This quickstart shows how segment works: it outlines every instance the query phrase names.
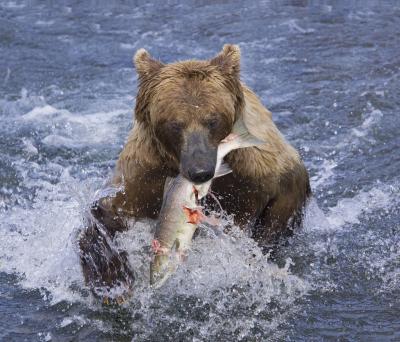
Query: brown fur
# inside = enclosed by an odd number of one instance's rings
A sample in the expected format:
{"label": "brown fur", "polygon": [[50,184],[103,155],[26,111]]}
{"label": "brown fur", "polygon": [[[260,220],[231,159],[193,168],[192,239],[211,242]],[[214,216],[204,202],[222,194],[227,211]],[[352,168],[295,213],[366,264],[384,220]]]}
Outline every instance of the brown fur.
{"label": "brown fur", "polygon": [[[233,151],[225,158],[234,172],[213,181],[212,190],[222,196],[221,205],[230,214],[234,215],[236,223],[252,230],[254,238],[262,244],[271,242],[286,234],[301,222],[302,210],[310,193],[308,174],[296,150],[286,142],[273,122],[271,113],[263,106],[257,96],[239,80],[240,64],[240,49],[234,45],[225,45],[219,55],[208,61],[186,61],[166,65],[154,60],[143,48],[137,52],[134,59],[139,78],[139,88],[136,102],[134,127],[119,158],[113,183],[124,188],[116,196],[100,200],[93,212],[98,221],[112,237],[115,232],[124,230],[124,221],[126,217],[147,218],[156,218],[161,207],[165,180],[167,176],[175,176],[183,170],[180,161],[182,152],[186,147],[189,135],[195,132],[206,137],[211,146],[216,146],[231,130],[235,121],[241,117],[252,134],[267,142],[264,146]],[[98,283],[92,278],[99,275],[89,274],[86,278],[89,283]],[[82,255],[93,253],[89,246],[82,250]],[[112,282],[105,276],[104,283],[113,286]]]}

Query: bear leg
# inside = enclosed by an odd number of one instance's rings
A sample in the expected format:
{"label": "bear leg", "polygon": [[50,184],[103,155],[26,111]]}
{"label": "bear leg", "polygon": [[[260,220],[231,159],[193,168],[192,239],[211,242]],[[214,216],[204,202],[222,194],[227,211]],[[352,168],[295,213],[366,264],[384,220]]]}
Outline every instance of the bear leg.
{"label": "bear leg", "polygon": [[[99,221],[90,217],[87,221],[87,228],[82,234],[79,241],[80,255],[81,264],[85,281],[95,297],[103,299],[105,303],[112,301],[119,303],[132,295],[132,291],[134,280],[134,274],[129,264],[126,253],[119,251],[114,244],[113,239],[116,229],[110,229]],[[96,216],[97,206],[92,209],[92,213]],[[123,230],[122,228],[117,230]]]}

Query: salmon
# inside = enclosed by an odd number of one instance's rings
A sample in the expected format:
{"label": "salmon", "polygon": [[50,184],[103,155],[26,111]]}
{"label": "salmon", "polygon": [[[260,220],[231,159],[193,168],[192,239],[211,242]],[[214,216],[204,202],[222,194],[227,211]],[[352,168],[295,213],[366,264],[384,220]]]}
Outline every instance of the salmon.
{"label": "salmon", "polygon": [[[174,273],[179,264],[186,259],[189,250],[191,246],[192,238],[200,222],[209,220],[203,213],[202,209],[199,205],[199,201],[202,197],[206,196],[212,183],[212,179],[200,185],[195,185],[180,174],[175,178],[168,178],[165,184],[163,203],[159,216],[159,220],[152,243],[153,257],[150,266],[150,283],[153,287],[157,288],[163,285],[170,275]],[[223,162],[223,158],[232,150],[241,148],[258,146],[266,143],[260,140],[249,133],[242,120],[238,120],[234,125],[232,133],[222,140],[218,147],[216,167],[213,179],[228,174],[232,170]]]}

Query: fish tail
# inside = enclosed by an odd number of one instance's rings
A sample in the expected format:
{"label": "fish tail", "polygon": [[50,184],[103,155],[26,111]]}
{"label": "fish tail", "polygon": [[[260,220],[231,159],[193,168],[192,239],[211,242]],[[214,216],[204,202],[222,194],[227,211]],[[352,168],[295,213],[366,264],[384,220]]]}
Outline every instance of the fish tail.
{"label": "fish tail", "polygon": [[245,133],[244,135],[240,136],[239,137],[238,146],[239,144],[240,148],[251,147],[263,145],[265,144],[265,142],[255,137],[249,133]]}
{"label": "fish tail", "polygon": [[223,176],[232,172],[232,170],[228,164],[229,163],[224,162],[218,167],[220,168],[216,169],[215,173],[213,178],[215,178]]}
{"label": "fish tail", "polygon": [[231,144],[231,149],[235,149],[249,147],[264,145],[266,141],[259,139],[250,133],[244,123],[242,119],[238,119],[234,125],[232,132],[222,141]]}
{"label": "fish tail", "polygon": [[240,135],[248,132],[248,130],[244,123],[243,119],[239,118],[235,123],[233,127],[232,132],[233,133],[237,135]]}

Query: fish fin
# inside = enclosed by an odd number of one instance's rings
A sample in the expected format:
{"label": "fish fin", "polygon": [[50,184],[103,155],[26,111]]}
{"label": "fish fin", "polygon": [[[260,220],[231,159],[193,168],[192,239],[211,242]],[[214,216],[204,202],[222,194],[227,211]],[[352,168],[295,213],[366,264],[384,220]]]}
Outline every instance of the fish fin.
{"label": "fish fin", "polygon": [[180,243],[178,239],[176,239],[173,244],[172,249],[173,250],[176,252],[178,251],[180,247]]}
{"label": "fish fin", "polygon": [[214,178],[215,178],[223,176],[232,172],[232,170],[228,164],[228,163],[225,162],[220,165],[220,167],[215,171]]}

